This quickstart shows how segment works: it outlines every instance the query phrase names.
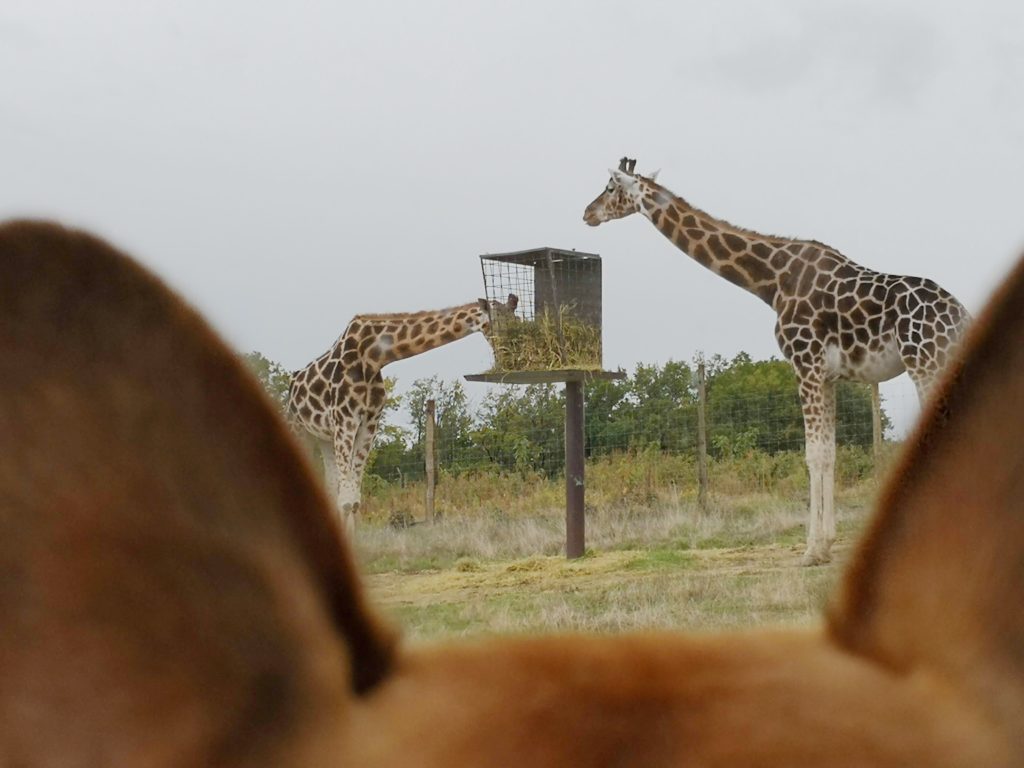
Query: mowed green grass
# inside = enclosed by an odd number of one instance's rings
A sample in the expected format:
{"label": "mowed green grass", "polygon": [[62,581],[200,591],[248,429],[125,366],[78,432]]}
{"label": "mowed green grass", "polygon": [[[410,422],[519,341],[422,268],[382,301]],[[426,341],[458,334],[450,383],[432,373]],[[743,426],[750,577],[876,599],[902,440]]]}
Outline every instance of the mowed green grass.
{"label": "mowed green grass", "polygon": [[440,522],[396,530],[376,521],[360,527],[356,548],[374,601],[414,641],[431,641],[454,637],[567,631],[612,632],[649,629],[716,630],[772,625],[812,625],[817,621],[867,517],[874,486],[866,484],[839,497],[839,535],[832,564],[809,568],[798,566],[804,545],[805,503],[798,497],[781,498],[765,494],[716,499],[711,513],[701,516],[690,500],[641,508],[624,506],[588,511],[587,556],[571,562],[564,558],[564,510],[553,509],[526,517],[507,517],[499,512],[451,516]]}

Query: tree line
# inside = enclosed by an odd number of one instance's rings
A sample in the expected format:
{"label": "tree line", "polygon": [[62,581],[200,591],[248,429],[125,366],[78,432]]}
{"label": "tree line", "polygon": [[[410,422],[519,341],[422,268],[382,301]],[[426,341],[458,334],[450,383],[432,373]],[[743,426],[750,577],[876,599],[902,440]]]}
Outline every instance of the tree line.
{"label": "tree line", "polygon": [[[417,379],[402,395],[394,395],[395,381],[388,379],[389,396],[367,472],[385,483],[418,479],[424,474],[425,403],[432,398],[436,404],[436,446],[438,464],[447,472],[488,471],[533,472],[555,477],[564,466],[564,394],[559,384],[493,387],[474,407],[462,381],[432,377]],[[696,365],[671,360],[663,364],[639,364],[624,379],[589,383],[585,388],[585,447],[588,458],[623,452],[652,450],[672,454],[693,454],[697,440],[697,392]],[[803,424],[795,374],[787,362],[776,359],[754,361],[744,352],[729,360],[716,355],[706,362],[707,451],[714,458],[737,458],[755,450],[766,454],[803,449]],[[837,444],[871,446],[871,396],[868,386],[844,381],[837,383]],[[283,409],[291,376],[283,367],[255,351],[243,356],[272,399]],[[890,421],[882,410],[883,431]]]}

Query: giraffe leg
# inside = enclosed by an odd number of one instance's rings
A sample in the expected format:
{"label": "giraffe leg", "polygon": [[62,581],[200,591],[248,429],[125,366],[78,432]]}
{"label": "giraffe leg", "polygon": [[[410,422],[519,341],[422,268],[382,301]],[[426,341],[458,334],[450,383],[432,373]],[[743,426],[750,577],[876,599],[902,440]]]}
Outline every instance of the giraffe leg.
{"label": "giraffe leg", "polygon": [[360,500],[358,479],[353,472],[353,457],[355,436],[359,426],[352,420],[345,420],[335,432],[333,450],[336,481],[336,505],[345,530],[351,540],[355,532],[356,518]]}
{"label": "giraffe leg", "polygon": [[339,490],[339,477],[335,455],[332,443],[326,440],[318,440],[316,442],[324,468],[324,482],[328,493],[331,498],[336,498]]}
{"label": "giraffe leg", "polygon": [[834,500],[835,438],[835,404],[834,383],[826,381],[813,382],[804,381],[800,387],[805,422],[806,458],[809,474],[809,519],[807,533],[807,546],[801,561],[802,565],[814,565],[830,562],[830,549],[836,535]]}
{"label": "giraffe leg", "polygon": [[361,499],[361,485],[366,466],[375,436],[380,417],[379,413],[369,415],[362,423],[357,431],[353,446],[352,463],[352,473],[357,485],[357,492]]}

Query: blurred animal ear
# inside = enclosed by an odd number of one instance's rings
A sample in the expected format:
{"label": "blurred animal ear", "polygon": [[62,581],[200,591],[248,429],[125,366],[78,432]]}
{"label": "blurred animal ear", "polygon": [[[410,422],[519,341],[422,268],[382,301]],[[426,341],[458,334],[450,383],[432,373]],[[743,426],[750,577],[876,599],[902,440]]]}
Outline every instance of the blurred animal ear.
{"label": "blurred animal ear", "polygon": [[651,181],[655,181],[660,172],[660,169],[658,169],[654,171],[648,176]]}
{"label": "blurred animal ear", "polygon": [[485,312],[490,312],[490,306],[488,300],[485,298],[478,298],[478,304],[481,310]]}
{"label": "blurred animal ear", "polygon": [[519,300],[517,295],[510,293],[507,299],[507,305],[509,310],[513,311],[517,308]]}
{"label": "blurred animal ear", "polygon": [[929,666],[1011,719],[1024,712],[1024,608],[1024,411],[1024,265],[1021,261],[967,335],[962,356],[953,363],[940,387],[934,392],[922,420],[884,492],[875,521],[852,561],[840,597],[829,616],[832,638],[858,656],[874,659],[896,672]]}

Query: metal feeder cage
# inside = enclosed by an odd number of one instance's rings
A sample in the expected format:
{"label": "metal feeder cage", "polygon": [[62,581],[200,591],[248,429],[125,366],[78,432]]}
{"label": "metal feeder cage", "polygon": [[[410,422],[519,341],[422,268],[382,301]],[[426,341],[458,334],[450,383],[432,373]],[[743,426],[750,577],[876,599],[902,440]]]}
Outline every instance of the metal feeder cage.
{"label": "metal feeder cage", "polygon": [[539,248],[530,250],[480,256],[486,298],[493,304],[491,342],[495,357],[495,371],[602,370],[602,303],[601,260],[599,255],[555,248]]}

